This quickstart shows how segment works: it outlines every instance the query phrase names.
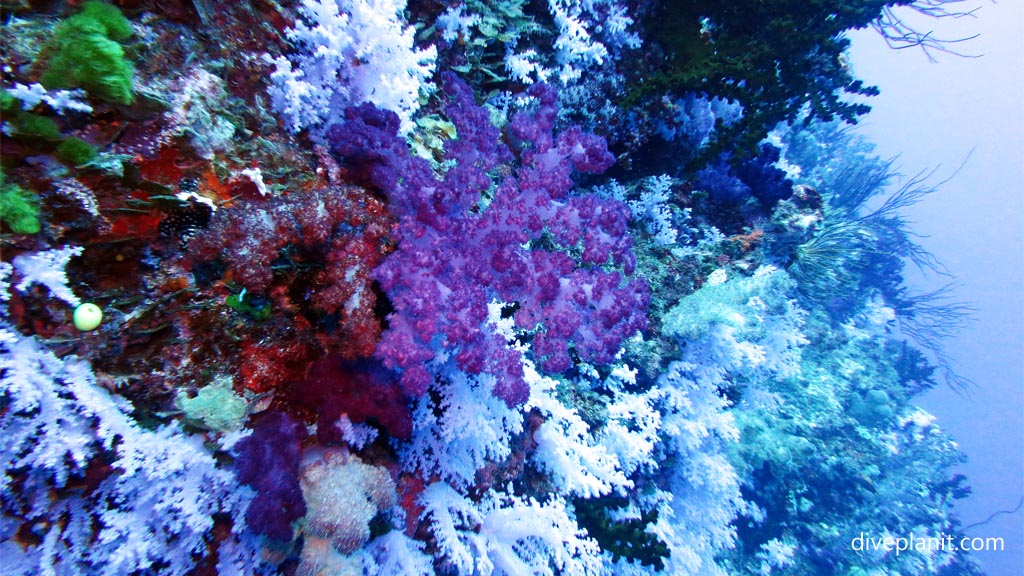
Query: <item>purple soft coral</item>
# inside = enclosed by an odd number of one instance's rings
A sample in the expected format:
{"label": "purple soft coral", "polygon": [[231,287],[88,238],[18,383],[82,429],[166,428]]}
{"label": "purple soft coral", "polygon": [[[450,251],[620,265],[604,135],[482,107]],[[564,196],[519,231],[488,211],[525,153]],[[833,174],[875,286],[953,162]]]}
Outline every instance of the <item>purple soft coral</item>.
{"label": "purple soft coral", "polygon": [[255,532],[280,541],[290,541],[293,536],[292,523],[307,513],[298,478],[302,442],[306,435],[305,427],[285,413],[271,410],[260,416],[251,434],[236,444],[236,470],[239,481],[250,486],[257,492],[246,513],[246,522]]}
{"label": "purple soft coral", "polygon": [[[513,155],[483,108],[475,104],[470,87],[449,72],[442,79],[449,101],[445,112],[457,128],[458,138],[447,146],[445,157],[453,166],[439,180],[425,160],[411,156],[405,143],[397,136],[397,118],[366,105],[346,111],[347,122],[328,131],[333,151],[343,157],[350,170],[387,195],[391,212],[400,219],[399,248],[374,273],[395,309],[376,352],[387,366],[401,370],[403,387],[414,397],[424,394],[432,379],[424,365],[439,347],[451,351],[460,369],[497,376],[496,393],[510,406],[521,404],[529,396],[518,354],[487,326],[487,303],[495,300],[519,305],[515,318],[518,328],[535,333],[533,351],[543,369],[560,373],[571,366],[570,347],[584,361],[610,363],[623,339],[645,327],[649,290],[641,279],[625,280],[615,267],[631,276],[635,263],[627,230],[628,209],[619,202],[590,195],[572,195],[572,171],[601,173],[615,162],[603,139],[574,127],[554,135],[558,99],[552,87],[536,86],[529,93],[540,103],[533,113],[517,113],[511,123],[512,136],[519,142],[518,155]],[[518,175],[507,174],[496,186],[490,174],[519,157]]]}

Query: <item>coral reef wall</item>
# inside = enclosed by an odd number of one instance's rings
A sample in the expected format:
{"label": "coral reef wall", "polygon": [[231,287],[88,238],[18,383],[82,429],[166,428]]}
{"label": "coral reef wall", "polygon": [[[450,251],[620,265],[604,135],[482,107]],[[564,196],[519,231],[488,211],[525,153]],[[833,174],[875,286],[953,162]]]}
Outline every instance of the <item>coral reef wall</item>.
{"label": "coral reef wall", "polygon": [[964,455],[913,398],[938,383],[964,384],[947,363],[939,318],[962,308],[906,291],[903,264],[938,266],[915,242],[899,210],[932,191],[921,181],[886,196],[891,168],[842,127],[868,111],[843,95],[873,95],[843,64],[844,30],[882,22],[894,2],[721,2],[319,0],[234,2],[3,2],[0,161],[0,559],[5,574],[374,574],[977,574],[970,555],[945,548],[899,552],[852,546],[859,536],[961,535],[952,504],[971,490],[953,468]]}

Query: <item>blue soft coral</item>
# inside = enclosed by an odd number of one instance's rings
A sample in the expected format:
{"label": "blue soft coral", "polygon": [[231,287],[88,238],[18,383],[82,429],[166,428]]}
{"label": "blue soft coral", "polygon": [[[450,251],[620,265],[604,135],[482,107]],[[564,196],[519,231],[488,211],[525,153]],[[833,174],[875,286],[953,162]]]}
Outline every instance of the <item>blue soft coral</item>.
{"label": "blue soft coral", "polygon": [[724,204],[737,204],[745,201],[751,196],[755,198],[766,208],[772,208],[778,201],[788,198],[792,193],[792,181],[788,180],[785,173],[776,166],[780,158],[780,150],[769,144],[762,144],[758,156],[743,162],[734,168],[730,163],[730,155],[724,154],[713,164],[698,172],[696,178],[697,185],[709,192],[715,201]]}

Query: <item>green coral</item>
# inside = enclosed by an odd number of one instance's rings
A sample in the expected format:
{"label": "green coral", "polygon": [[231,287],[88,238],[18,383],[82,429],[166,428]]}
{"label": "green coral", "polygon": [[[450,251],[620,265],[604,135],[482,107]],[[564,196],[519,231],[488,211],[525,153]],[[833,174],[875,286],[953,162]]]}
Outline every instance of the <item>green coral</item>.
{"label": "green coral", "polygon": [[40,223],[38,218],[39,208],[38,198],[34,193],[27,191],[16,185],[7,183],[4,173],[0,170],[0,221],[13,232],[19,234],[34,234],[40,231]]}
{"label": "green coral", "polygon": [[[690,164],[694,170],[726,151],[733,151],[736,159],[756,155],[759,143],[779,122],[794,122],[803,113],[828,121],[836,118],[853,123],[871,107],[855,100],[843,100],[843,96],[856,97],[876,95],[879,91],[854,77],[843,56],[850,44],[845,31],[863,28],[882,15],[882,10],[893,2],[885,0],[868,0],[863,2],[775,0],[686,0],[665,3],[651,12],[647,23],[656,44],[662,46],[669,55],[658,69],[645,73],[642,81],[636,82],[624,102],[626,106],[657,104],[665,93],[702,93],[742,104],[744,116],[731,126],[721,125],[705,151]],[[904,5],[911,0],[897,0]]]}
{"label": "green coral", "polygon": [[0,112],[7,114],[15,112],[18,108],[18,100],[11,95],[7,90],[0,90]]}
{"label": "green coral", "polygon": [[88,163],[97,157],[97,151],[95,147],[79,138],[72,137],[67,139],[58,146],[55,155],[61,161],[70,166],[80,166]]}
{"label": "green coral", "polygon": [[133,101],[133,65],[125,59],[124,50],[120,43],[132,35],[131,24],[116,7],[99,2],[87,2],[80,13],[70,17],[59,25],[48,47],[52,54],[48,68],[41,78],[42,84],[48,88],[83,88],[91,95],[101,99],[126,105]]}
{"label": "green coral", "polygon": [[83,10],[79,15],[88,17],[103,26],[108,36],[112,39],[119,42],[123,42],[132,36],[133,32],[131,24],[118,8],[112,5],[96,1],[84,3]]}
{"label": "green coral", "polygon": [[10,123],[13,128],[13,132],[15,136],[28,137],[52,141],[60,141],[63,137],[55,121],[50,118],[36,114],[18,111],[10,117]]}

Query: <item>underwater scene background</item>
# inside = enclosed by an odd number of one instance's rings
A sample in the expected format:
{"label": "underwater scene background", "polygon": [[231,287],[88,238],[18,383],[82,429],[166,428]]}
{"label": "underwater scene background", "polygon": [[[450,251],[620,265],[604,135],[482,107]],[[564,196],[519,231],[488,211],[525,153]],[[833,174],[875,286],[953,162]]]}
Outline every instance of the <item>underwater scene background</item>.
{"label": "underwater scene background", "polygon": [[[1010,263],[1024,261],[1024,167],[1024,106],[1024,77],[1004,72],[1016,69],[1024,44],[1017,25],[1024,21],[1024,3],[981,4],[975,18],[933,23],[937,36],[979,35],[963,45],[971,58],[937,57],[934,64],[919,52],[892,51],[867,31],[852,34],[851,59],[859,75],[872,84],[884,86],[882,93],[871,101],[872,111],[857,128],[878,145],[877,152],[886,157],[897,155],[904,168],[940,167],[941,178],[956,172],[934,197],[910,210],[915,231],[925,236],[921,241],[958,277],[957,297],[976,306],[970,323],[945,345],[959,362],[960,369],[978,384],[966,396],[939,386],[920,398],[921,405],[937,416],[968,456],[968,462],[960,468],[969,478],[973,494],[956,505],[966,525],[981,522],[997,511],[1015,509],[1024,488],[1024,428],[1020,422],[1024,409],[1024,297],[1024,267]],[[1016,574],[1024,570],[1024,522],[1019,508],[1016,514],[999,514],[987,523],[967,530],[978,535],[1004,535],[1007,551],[979,551],[976,556],[988,574]],[[924,286],[942,284],[933,280],[909,280]]]}
{"label": "underwater scene background", "polygon": [[[976,65],[973,49],[976,28],[956,26],[993,8],[963,1],[384,0],[43,2],[2,1],[0,101],[0,566],[5,574],[848,574],[1021,574],[1022,463],[1021,132],[1020,79],[993,85],[1010,99],[936,88],[935,102],[990,112],[928,133],[908,97],[886,101],[885,86],[914,76],[864,48],[870,40],[894,53]],[[895,156],[901,137],[924,134],[907,149],[934,150],[935,141],[975,141],[980,132],[1006,145],[951,148],[953,156]],[[972,208],[927,211],[951,187]],[[1009,171],[972,172],[970,150]],[[999,109],[1008,114],[1001,130],[983,131]],[[974,108],[938,94],[977,99]],[[981,194],[1002,183],[1002,197]]]}

